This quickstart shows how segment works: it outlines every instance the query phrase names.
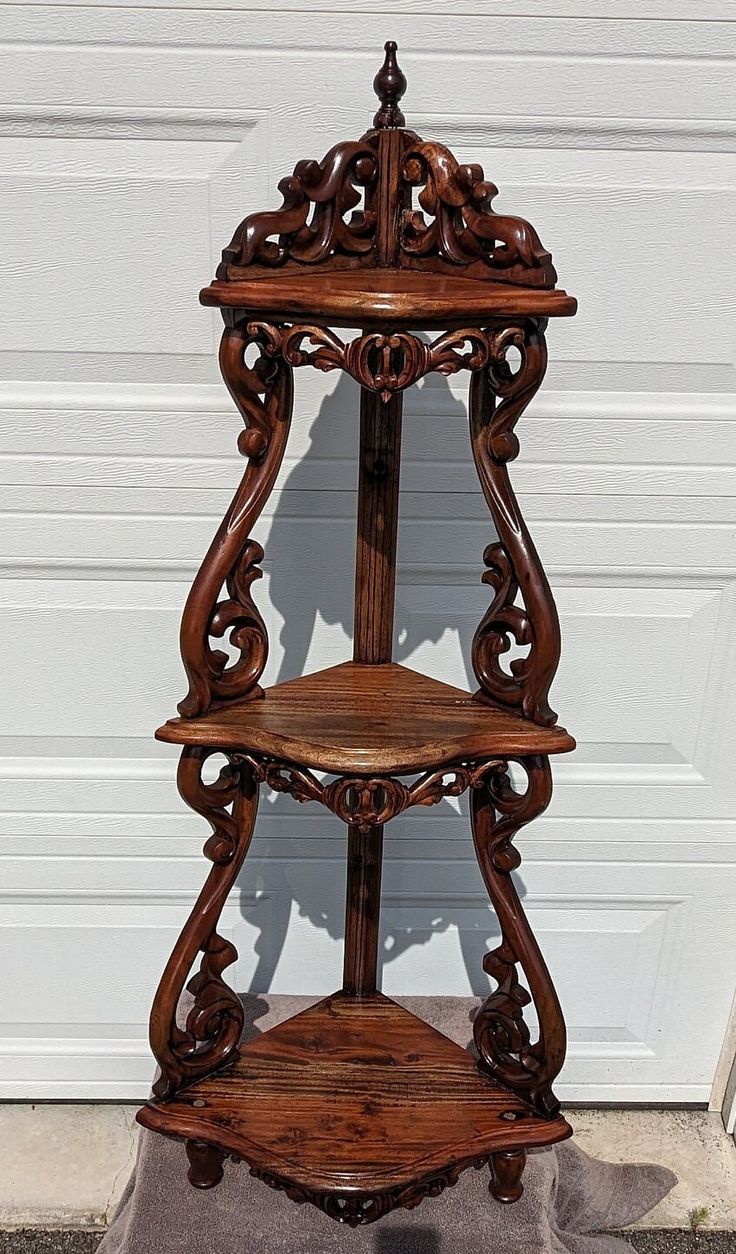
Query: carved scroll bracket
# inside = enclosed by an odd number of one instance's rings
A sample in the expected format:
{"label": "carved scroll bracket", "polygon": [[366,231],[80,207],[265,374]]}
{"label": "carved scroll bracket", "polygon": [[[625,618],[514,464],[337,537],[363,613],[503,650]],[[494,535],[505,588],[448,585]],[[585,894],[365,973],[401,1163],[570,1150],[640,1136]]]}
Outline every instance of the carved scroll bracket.
{"label": "carved scroll bracket", "polygon": [[[473,667],[480,686],[480,696],[499,706],[513,710],[542,725],[553,725],[557,717],[548,704],[548,693],[560,659],[559,620],[549,584],[510,483],[507,464],[520,450],[514,426],[542,381],[547,361],[543,319],[530,319],[519,325],[509,326],[490,335],[490,364],[472,376],[470,391],[470,424],[473,453],[481,485],[492,515],[499,539],[487,547],[483,556],[487,570],[482,579],[493,590],[493,599],[476,632],[472,648]],[[526,655],[514,658],[506,670],[500,660],[514,645],[526,648]],[[508,364],[509,351],[517,351],[520,362],[515,370]]]}
{"label": "carved scroll bracket", "polygon": [[330,256],[342,254],[369,262],[375,239],[376,217],[374,210],[368,207],[358,208],[366,190],[378,179],[377,154],[367,140],[338,142],[321,161],[309,159],[298,162],[291,176],[284,177],[278,185],[284,202],[279,209],[251,214],[240,223],[229,246],[224,249],[216,277],[221,280],[236,279],[244,266],[269,269],[293,262],[305,264],[324,263]]}
{"label": "carved scroll bracket", "polygon": [[[485,1000],[474,1020],[474,1039],[480,1055],[480,1065],[502,1083],[526,1099],[543,1115],[552,1119],[560,1109],[551,1087],[564,1061],[566,1037],[563,1015],[549,973],[524,912],[511,876],[522,860],[512,842],[519,829],[542,813],[550,801],[552,785],[548,758],[537,756],[518,760],[526,775],[526,788],[519,792],[515,789],[506,763],[501,764],[486,776],[481,787],[471,795],[471,815],[474,841],[479,865],[501,928],[502,944],[484,958],[484,968],[498,983],[498,988]],[[539,1021],[538,1038],[533,1044],[522,1011],[533,998]],[[520,964],[532,994],[519,982],[517,968]]]}
{"label": "carved scroll bracket", "polygon": [[311,771],[288,762],[249,754],[242,759],[249,764],[258,780],[267,783],[275,791],[289,794],[300,803],[315,801],[324,805],[341,820],[364,831],[387,822],[412,806],[437,804],[446,797],[458,796],[468,789],[480,787],[485,776],[501,764],[495,760],[452,764],[440,769],[422,774],[414,782],[407,784],[393,776],[364,777],[360,776],[340,776],[330,782],[324,783]]}
{"label": "carved scroll bracket", "polygon": [[419,208],[404,209],[400,219],[402,264],[424,266],[437,262],[452,270],[460,267],[480,277],[519,282],[528,286],[553,287],[557,277],[549,254],[534,228],[522,218],[497,213],[491,205],[499,189],[485,178],[482,167],[476,164],[460,164],[445,145],[420,141],[410,147],[404,159],[403,178],[408,185],[419,188],[418,197]]}
{"label": "carved scroll bracket", "polygon": [[346,343],[330,329],[312,324],[280,326],[260,321],[248,323],[248,334],[261,339],[268,354],[275,358],[281,357],[293,367],[308,365],[325,372],[337,369],[344,369],[364,388],[378,393],[385,402],[395,393],[410,387],[426,374],[434,371],[448,376],[462,370],[475,371],[490,363],[492,350],[488,332],[474,326],[446,333],[429,344],[410,332],[368,333]]}
{"label": "carved scroll bracket", "polygon": [[[243,863],[253,833],[259,789],[252,769],[246,761],[227,754],[227,762],[211,784],[204,781],[201,773],[208,758],[221,751],[196,747],[183,749],[178,776],[178,788],[186,804],[209,821],[212,831],[203,852],[214,865],[166,966],[153,1003],[150,1022],[150,1044],[162,1072],[153,1089],[156,1098],[166,1098],[185,1085],[225,1065],[235,1057],[245,1015],[239,997],[223,980],[223,971],[237,959],[236,948],[216,931],[221,911]],[[183,1027],[177,1021],[177,1010],[184,986],[198,953],[202,954],[199,970],[186,986],[194,1000]]]}
{"label": "carved scroll bracket", "polygon": [[[268,641],[265,624],[252,599],[251,586],[261,575],[262,548],[251,536],[251,531],[272,489],[285,452],[292,411],[292,369],[283,357],[268,355],[258,331],[239,327],[226,328],[221,341],[220,362],[223,377],[246,425],[238,440],[239,450],[249,461],[240,485],[194,581],[183,614],[180,637],[181,651],[190,689],[178,708],[183,717],[202,715],[216,703],[260,694],[258,683],[267,659]],[[223,650],[213,646],[213,640],[222,639],[227,632],[235,654],[234,660]],[[254,345],[257,360],[247,365],[246,354]]]}

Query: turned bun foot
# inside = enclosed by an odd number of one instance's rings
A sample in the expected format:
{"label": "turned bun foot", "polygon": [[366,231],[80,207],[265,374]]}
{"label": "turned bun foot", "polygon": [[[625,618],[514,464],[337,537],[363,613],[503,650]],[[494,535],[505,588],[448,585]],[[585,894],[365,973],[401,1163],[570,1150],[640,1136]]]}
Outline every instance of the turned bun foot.
{"label": "turned bun foot", "polygon": [[186,1151],[189,1162],[188,1179],[193,1187],[204,1190],[215,1187],[223,1179],[223,1170],[224,1154],[215,1147],[203,1141],[197,1140],[186,1140]]}
{"label": "turned bun foot", "polygon": [[523,1192],[522,1177],[526,1161],[526,1152],[522,1150],[495,1153],[491,1157],[491,1182],[489,1188],[495,1199],[504,1204],[510,1204],[519,1200]]}

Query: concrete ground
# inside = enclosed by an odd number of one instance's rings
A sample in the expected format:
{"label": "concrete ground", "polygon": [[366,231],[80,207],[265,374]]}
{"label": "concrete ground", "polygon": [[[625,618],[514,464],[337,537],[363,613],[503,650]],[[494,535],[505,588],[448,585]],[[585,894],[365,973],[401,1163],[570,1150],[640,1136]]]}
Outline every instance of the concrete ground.
{"label": "concrete ground", "polygon": [[[697,1234],[667,1230],[650,1230],[626,1233],[627,1238],[639,1254],[733,1254],[736,1250],[736,1233],[716,1232]],[[62,1231],[26,1229],[12,1232],[0,1232],[0,1254],[93,1254],[102,1235],[98,1232]]]}
{"label": "concrete ground", "polygon": [[[0,1104],[0,1230],[0,1254],[92,1254],[124,1188],[135,1158],[136,1130],[133,1105]],[[705,1111],[651,1110],[572,1110],[567,1112],[581,1147],[595,1156],[612,1161],[653,1161],[669,1166],[680,1177],[677,1187],[628,1237],[641,1254],[691,1254],[736,1254],[736,1144],[725,1132],[719,1116]],[[692,1209],[708,1207],[707,1230],[696,1236],[686,1231]]]}

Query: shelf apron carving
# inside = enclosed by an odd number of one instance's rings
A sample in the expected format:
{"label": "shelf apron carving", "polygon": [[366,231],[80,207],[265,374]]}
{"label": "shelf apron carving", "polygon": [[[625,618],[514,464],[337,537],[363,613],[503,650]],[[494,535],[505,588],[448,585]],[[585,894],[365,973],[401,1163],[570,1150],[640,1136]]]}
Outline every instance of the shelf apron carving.
{"label": "shelf apron carving", "polygon": [[[223,753],[219,750],[188,746],[181,755],[177,781],[181,797],[194,810],[208,820],[213,831],[203,850],[213,867],[168,962],[155,995],[150,1022],[150,1046],[162,1072],[153,1089],[155,1098],[170,1098],[179,1088],[224,1066],[237,1056],[237,1047],[243,1027],[244,1013],[239,997],[222,979],[223,970],[237,960],[236,948],[216,931],[221,911],[236,880],[251,841],[258,803],[258,783],[248,762],[230,755],[214,783],[204,783],[201,770],[209,757]],[[199,970],[186,986],[195,999],[182,1028],[177,1021],[177,1008],[188,976],[198,954],[202,954]]]}
{"label": "shelf apron carving", "polygon": [[[511,485],[506,463],[516,457],[520,448],[514,427],[543,380],[547,361],[543,319],[531,319],[495,332],[490,340],[490,364],[471,375],[469,408],[471,443],[480,482],[499,538],[484,550],[485,582],[493,590],[493,599],[476,632],[472,644],[472,665],[481,689],[478,696],[548,727],[558,720],[547,699],[560,658],[560,632],[558,616],[550,587]],[[514,658],[506,671],[501,665],[501,657],[514,645],[527,647],[526,656]],[[519,367],[514,371],[506,359],[511,348],[519,352]],[[524,605],[516,604],[520,594]]]}
{"label": "shelf apron carving", "polygon": [[426,1180],[381,1193],[365,1194],[347,1194],[342,1196],[338,1193],[320,1192],[303,1187],[273,1173],[251,1167],[250,1174],[275,1190],[283,1191],[289,1199],[299,1204],[310,1203],[320,1209],[330,1218],[352,1228],[375,1222],[396,1209],[415,1209],[426,1197],[437,1197],[447,1188],[457,1184],[462,1173],[470,1167],[480,1169],[486,1165],[490,1156],[480,1157],[475,1155],[452,1166]]}
{"label": "shelf apron carving", "polygon": [[[551,1119],[559,1112],[559,1104],[550,1087],[560,1070],[565,1057],[566,1033],[562,1012],[547,966],[527,920],[511,876],[522,860],[512,841],[520,829],[543,812],[549,803],[553,784],[547,757],[540,756],[516,759],[526,774],[526,789],[520,793],[515,790],[506,763],[501,764],[484,778],[480,788],[471,793],[471,821],[477,859],[502,932],[502,944],[484,958],[484,970],[498,982],[498,988],[484,1002],[474,1020],[474,1039],[480,1055],[480,1066],[500,1082],[530,1102],[539,1113]],[[539,1021],[538,1038],[533,1044],[522,1011],[533,998]],[[519,982],[517,966],[523,970],[530,992]]]}
{"label": "shelf apron carving", "polygon": [[425,772],[409,785],[394,776],[340,776],[329,782],[323,782],[310,770],[290,762],[257,755],[243,755],[242,760],[248,764],[259,782],[265,782],[275,791],[289,794],[300,803],[315,801],[322,804],[343,821],[365,832],[394,818],[410,807],[418,805],[429,806],[438,803],[446,797],[458,796],[468,789],[480,787],[487,773],[504,765],[497,760],[452,764],[435,771]]}
{"label": "shelf apron carving", "polygon": [[[238,440],[239,451],[248,459],[246,472],[195,578],[184,609],[180,635],[181,652],[190,687],[178,710],[184,718],[204,714],[214,703],[262,695],[258,683],[268,657],[268,639],[265,624],[252,599],[251,585],[262,573],[259,564],[263,557],[262,547],[251,538],[251,531],[272,489],[284,455],[292,411],[292,369],[283,357],[268,356],[257,334],[238,326],[224,330],[219,352],[222,375],[246,425]],[[212,638],[222,638],[227,631],[238,658],[232,663],[225,651],[213,647]],[[254,344],[258,353],[254,366],[247,365],[244,354]]]}
{"label": "shelf apron carving", "polygon": [[429,344],[409,332],[367,333],[347,343],[331,330],[312,324],[278,325],[260,321],[247,323],[248,334],[263,341],[266,352],[275,358],[280,356],[293,367],[308,365],[325,372],[337,369],[344,369],[363,387],[380,395],[387,402],[392,395],[411,386],[426,374],[434,371],[444,375],[454,374],[461,370],[475,371],[490,363],[492,354],[492,337],[481,328],[469,327],[447,332]]}

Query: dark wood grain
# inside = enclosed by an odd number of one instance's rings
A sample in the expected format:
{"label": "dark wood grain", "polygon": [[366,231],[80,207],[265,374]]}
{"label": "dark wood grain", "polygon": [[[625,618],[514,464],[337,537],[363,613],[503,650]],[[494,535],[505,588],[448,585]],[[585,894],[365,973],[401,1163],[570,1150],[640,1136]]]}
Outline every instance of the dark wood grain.
{"label": "dark wood grain", "polygon": [[358,825],[352,824],[348,828],[344,962],[343,967],[343,989],[349,993],[362,996],[376,992],[383,846],[383,824]]}
{"label": "dark wood grain", "polygon": [[[520,449],[514,427],[545,375],[547,321],[575,313],[576,301],[558,288],[550,254],[529,222],[493,208],[497,189],[476,164],[461,164],[447,148],[406,128],[400,105],[407,84],[391,41],[374,84],[380,107],[366,135],[336,143],[321,161],[303,159],[280,184],[282,207],[248,215],[238,227],[201,301],[220,309],[226,326],[219,357],[223,377],[246,426],[237,443],[248,464],[242,481],[196,577],[184,611],[180,643],[190,691],[158,739],[184,746],[179,773],[181,797],[213,828],[204,852],[214,865],[163,974],[151,1013],[151,1045],[162,1072],[138,1120],[145,1126],[185,1141],[191,1184],[205,1190],[220,1182],[225,1156],[246,1160],[254,1177],[352,1227],[440,1193],[468,1167],[491,1165],[491,1194],[502,1203],[519,1199],[526,1149],[555,1143],[571,1133],[551,1088],[564,1059],[565,1027],[555,991],[513,882],[516,832],[544,810],[552,791],[548,756],[575,747],[547,703],[560,652],[559,624],[549,585],[512,489],[507,466]],[[260,684],[268,652],[267,631],[251,592],[264,554],[253,533],[283,460],[291,415],[293,368],[348,372],[361,386],[353,660],[264,690]],[[431,372],[469,375],[472,454],[497,535],[484,554],[491,603],[472,641],[475,695],[392,662],[403,391]],[[244,1010],[223,975],[238,955],[218,929],[220,914],[249,848],[260,786],[325,807],[348,825],[343,990],[247,1045],[239,1046]],[[468,791],[476,856],[503,935],[483,965],[496,984],[474,1021],[478,1060],[376,991],[384,824],[413,806],[432,806]],[[202,777],[210,755],[224,754],[226,763],[213,783]],[[540,1022],[534,1041],[523,1015],[532,999]],[[178,1004],[186,984],[193,1002],[183,1018]],[[514,764],[527,778],[521,788],[510,779]]]}
{"label": "dark wood grain", "polygon": [[245,1045],[231,1068],[192,1085],[168,1103],[149,1102],[138,1115],[145,1127],[216,1145],[243,1160],[278,1186],[295,1190],[339,1219],[339,1199],[351,1201],[350,1216],[358,1222],[371,1221],[395,1206],[416,1204],[422,1192],[438,1192],[452,1168],[486,1162],[492,1153],[555,1143],[571,1134],[566,1120],[539,1118],[528,1104],[481,1074],[468,1052],[379,993],[359,998],[337,993]]}
{"label": "dark wood grain", "polygon": [[354,609],[354,660],[358,663],[389,663],[392,658],[402,419],[402,397],[396,394],[386,401],[373,393],[363,390],[361,394],[360,417],[360,439]]}

